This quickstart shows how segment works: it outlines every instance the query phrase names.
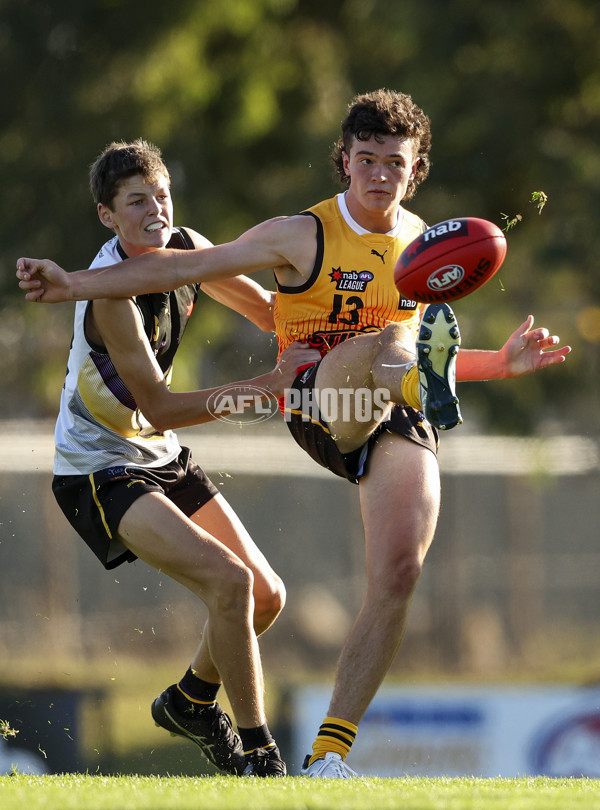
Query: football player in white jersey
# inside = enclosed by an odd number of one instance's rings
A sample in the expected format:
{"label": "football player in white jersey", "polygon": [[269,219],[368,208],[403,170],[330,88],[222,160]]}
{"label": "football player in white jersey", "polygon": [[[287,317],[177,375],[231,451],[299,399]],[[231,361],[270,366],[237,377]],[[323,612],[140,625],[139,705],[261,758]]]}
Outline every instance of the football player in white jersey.
{"label": "football player in white jersey", "polygon": [[[286,768],[267,724],[263,699],[263,674],[256,636],[271,626],[285,603],[284,586],[221,493],[196,464],[187,448],[180,446],[173,429],[211,420],[210,398],[216,390],[175,393],[168,386],[172,363],[201,286],[193,283],[170,293],[80,302],[76,305],[74,334],[56,430],[53,490],[63,512],[106,569],[140,558],[184,585],[207,605],[208,617],[198,649],[181,681],[168,687],[151,705],[152,716],[157,724],[196,743],[209,761],[223,773],[263,777],[285,775]],[[111,143],[91,166],[90,182],[100,221],[115,234],[97,254],[91,267],[104,267],[151,250],[207,248],[211,242],[192,230],[174,227],[169,174],[158,148],[140,139],[131,143]],[[254,321],[263,330],[273,330],[272,295],[246,277],[203,285],[204,291]],[[249,385],[280,396],[293,380],[299,360],[319,357],[315,351],[296,343],[271,372],[238,384],[242,395]],[[217,692],[223,683],[238,726],[238,733],[217,701]],[[228,395],[235,395],[236,383],[227,386]]]}

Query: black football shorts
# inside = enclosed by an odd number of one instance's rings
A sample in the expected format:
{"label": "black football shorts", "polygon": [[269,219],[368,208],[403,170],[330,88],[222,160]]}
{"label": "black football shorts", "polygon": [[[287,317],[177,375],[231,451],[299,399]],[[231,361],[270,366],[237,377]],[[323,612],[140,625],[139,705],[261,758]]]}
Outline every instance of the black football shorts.
{"label": "black football shorts", "polygon": [[116,466],[104,469],[89,475],[54,476],[52,487],[57,502],[70,523],[98,558],[106,569],[112,569],[125,562],[132,562],[137,557],[122,544],[118,537],[118,529],[122,517],[137,498],[149,492],[161,492],[189,517],[216,495],[219,491],[199,466],[192,460],[190,450],[184,447],[178,458],[169,464],[158,468],[143,468],[131,466]]}
{"label": "black football shorts", "polygon": [[[392,432],[420,445],[437,454],[438,442],[438,433],[426,420],[423,413],[412,408],[397,405],[392,408],[389,418],[378,426],[365,444],[350,453],[343,454],[339,450],[328,425],[311,399],[319,362],[298,374],[291,388],[297,392],[294,401],[303,403],[301,408],[289,410],[286,405],[284,414],[289,430],[296,441],[317,463],[353,483],[359,484],[359,480],[368,470],[369,454],[377,439],[384,432]],[[309,408],[310,413],[302,411],[306,403]]]}

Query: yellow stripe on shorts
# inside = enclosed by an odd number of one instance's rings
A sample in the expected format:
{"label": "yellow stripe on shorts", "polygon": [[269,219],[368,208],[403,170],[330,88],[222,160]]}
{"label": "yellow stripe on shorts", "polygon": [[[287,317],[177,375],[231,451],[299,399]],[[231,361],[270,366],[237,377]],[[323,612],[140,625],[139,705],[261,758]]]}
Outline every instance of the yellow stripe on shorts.
{"label": "yellow stripe on shorts", "polygon": [[91,484],[93,497],[100,514],[101,518],[107,534],[110,539],[113,539],[112,534],[106,521],[105,514],[103,509],[97,497],[95,484],[94,479],[94,474],[89,474],[89,479]]}

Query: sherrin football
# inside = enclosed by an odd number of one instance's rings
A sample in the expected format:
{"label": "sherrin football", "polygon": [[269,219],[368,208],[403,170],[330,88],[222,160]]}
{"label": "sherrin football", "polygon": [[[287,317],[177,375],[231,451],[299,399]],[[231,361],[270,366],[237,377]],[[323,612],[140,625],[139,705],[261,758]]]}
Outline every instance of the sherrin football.
{"label": "sherrin football", "polygon": [[494,223],[481,218],[465,217],[442,221],[430,227],[408,245],[401,254],[395,267],[394,280],[401,295],[405,298],[423,303],[432,303],[457,300],[473,292],[491,279],[502,264],[506,255],[507,247],[505,235]]}

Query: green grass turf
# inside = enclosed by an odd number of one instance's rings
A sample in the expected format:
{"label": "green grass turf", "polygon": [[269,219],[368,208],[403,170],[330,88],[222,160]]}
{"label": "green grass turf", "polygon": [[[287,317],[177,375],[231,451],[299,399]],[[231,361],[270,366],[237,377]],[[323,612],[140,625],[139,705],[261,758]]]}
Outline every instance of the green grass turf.
{"label": "green grass turf", "polygon": [[252,810],[537,810],[600,810],[600,780],[533,778],[516,779],[418,778],[394,779],[361,778],[347,781],[317,780],[295,777],[280,780],[240,779],[221,777],[122,777],[75,775],[31,776],[18,774],[0,777],[0,805],[3,810],[109,810]]}

